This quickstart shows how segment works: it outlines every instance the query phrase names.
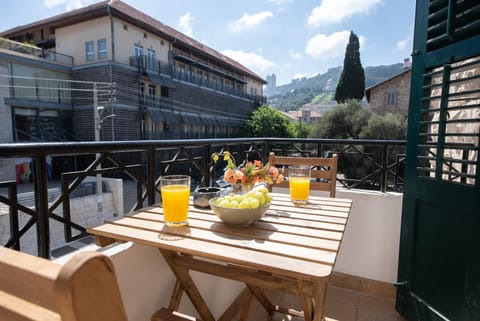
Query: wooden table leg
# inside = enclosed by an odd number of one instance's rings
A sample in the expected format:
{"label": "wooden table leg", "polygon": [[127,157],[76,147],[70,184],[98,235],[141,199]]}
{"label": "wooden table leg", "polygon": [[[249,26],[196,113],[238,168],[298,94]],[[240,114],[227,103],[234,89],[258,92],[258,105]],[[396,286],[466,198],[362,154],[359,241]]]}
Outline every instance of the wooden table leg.
{"label": "wooden table leg", "polygon": [[219,321],[225,321],[232,320],[238,313],[241,309],[243,309],[240,316],[240,320],[246,320],[248,316],[248,312],[250,304],[252,298],[252,294],[248,287],[245,287],[230,305],[218,320]]}
{"label": "wooden table leg", "polygon": [[198,290],[191,277],[187,268],[177,266],[175,263],[175,258],[178,254],[170,251],[159,249],[174,274],[191,301],[203,321],[215,321],[215,320],[205,301]]}
{"label": "wooden table leg", "polygon": [[323,321],[324,319],[324,311],[326,299],[327,284],[326,280],[320,280],[315,288],[314,299],[314,314],[313,321]]}
{"label": "wooden table leg", "polygon": [[175,285],[170,301],[169,306],[168,308],[173,311],[178,311],[178,309],[180,305],[182,296],[184,291],[179,281],[177,279]]}
{"label": "wooden table leg", "polygon": [[248,286],[250,290],[256,298],[263,306],[270,316],[272,315],[275,310],[274,306],[269,299],[262,290],[258,287],[248,284]]}
{"label": "wooden table leg", "polygon": [[313,317],[314,312],[313,308],[313,304],[312,297],[305,295],[304,290],[303,292],[304,287],[304,283],[301,279],[298,283],[299,291],[299,297],[301,305],[302,305],[303,311],[304,320],[307,321],[311,321]]}

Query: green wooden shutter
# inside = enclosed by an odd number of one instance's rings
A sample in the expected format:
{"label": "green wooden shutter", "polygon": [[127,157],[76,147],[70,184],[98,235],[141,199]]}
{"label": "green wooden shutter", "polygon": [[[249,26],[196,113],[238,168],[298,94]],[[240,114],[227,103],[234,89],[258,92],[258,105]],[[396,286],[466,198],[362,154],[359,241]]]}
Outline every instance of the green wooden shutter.
{"label": "green wooden shutter", "polygon": [[479,151],[480,129],[480,0],[417,0],[407,147],[407,156],[398,277],[397,310],[409,320],[448,320],[463,321],[480,320],[480,164]]}

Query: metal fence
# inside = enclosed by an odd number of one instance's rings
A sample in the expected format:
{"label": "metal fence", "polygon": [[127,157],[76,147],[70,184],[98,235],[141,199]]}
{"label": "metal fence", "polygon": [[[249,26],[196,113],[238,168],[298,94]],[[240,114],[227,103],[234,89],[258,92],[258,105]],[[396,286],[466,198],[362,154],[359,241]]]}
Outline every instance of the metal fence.
{"label": "metal fence", "polygon": [[[17,201],[18,186],[15,181],[0,182],[0,202],[8,206],[10,218],[10,237],[4,246],[19,249],[22,236],[30,229],[36,229],[38,256],[50,257],[50,220],[62,223],[64,228],[65,243],[86,237],[85,227],[75,223],[70,214],[70,197],[88,176],[99,175],[127,180],[136,186],[134,192],[128,191],[134,199],[128,211],[154,204],[159,198],[158,177],[165,174],[187,173],[192,176],[192,187],[203,186],[213,186],[222,175],[224,163],[220,162],[214,164],[211,159],[212,152],[222,153],[227,150],[233,154],[238,164],[247,160],[260,160],[264,162],[268,161],[268,154],[272,151],[279,155],[327,156],[335,152],[339,157],[338,184],[347,188],[362,188],[378,190],[383,192],[391,190],[401,191],[403,183],[403,170],[405,147],[405,141],[306,139],[249,138],[219,139],[99,142],[55,143],[0,144],[0,161],[22,158],[32,160],[34,207],[26,207]],[[62,193],[52,202],[49,198],[48,187],[51,180],[58,180]],[[18,225],[18,211],[28,214],[29,220],[22,226]],[[58,208],[62,208],[62,214],[55,214]]]}

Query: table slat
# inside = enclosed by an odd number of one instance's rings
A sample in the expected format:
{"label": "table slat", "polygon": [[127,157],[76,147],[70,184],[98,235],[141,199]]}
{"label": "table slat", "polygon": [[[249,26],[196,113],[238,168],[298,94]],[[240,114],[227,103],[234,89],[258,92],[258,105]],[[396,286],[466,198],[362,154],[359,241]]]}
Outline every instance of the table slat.
{"label": "table slat", "polygon": [[[314,262],[267,253],[221,244],[214,243],[200,240],[193,240],[189,238],[175,237],[171,235],[129,227],[118,225],[111,223],[105,223],[105,224],[92,228],[87,229],[87,232],[123,241],[132,241],[137,243],[198,256],[223,262],[243,265],[269,272],[290,277],[313,279],[327,277],[331,274],[332,268],[331,264]],[[187,234],[189,228],[183,228]],[[178,233],[180,228],[176,228]]]}
{"label": "table slat", "polygon": [[[237,248],[248,249],[256,251],[281,255],[285,257],[297,258],[305,260],[330,264],[334,263],[336,255],[335,251],[331,251],[300,246],[292,239],[290,244],[274,242],[267,240],[256,239],[251,237],[243,237],[232,234],[227,234],[228,230],[224,229],[225,233],[213,231],[213,232],[195,227],[190,225],[184,229],[172,228],[168,228],[161,222],[154,222],[146,220],[138,219],[131,217],[125,217],[114,222],[114,224],[122,225],[134,228],[148,230],[160,233],[167,232],[172,235],[214,243],[228,245]],[[188,228],[188,233],[185,233],[184,230]]]}

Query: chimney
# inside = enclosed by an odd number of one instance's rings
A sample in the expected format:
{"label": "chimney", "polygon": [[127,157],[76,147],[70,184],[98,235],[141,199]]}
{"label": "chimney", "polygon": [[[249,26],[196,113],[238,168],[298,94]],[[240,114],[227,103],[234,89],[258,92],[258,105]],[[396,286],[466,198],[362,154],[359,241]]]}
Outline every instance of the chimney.
{"label": "chimney", "polygon": [[403,62],[403,68],[406,69],[411,68],[411,63],[409,58],[405,58]]}

